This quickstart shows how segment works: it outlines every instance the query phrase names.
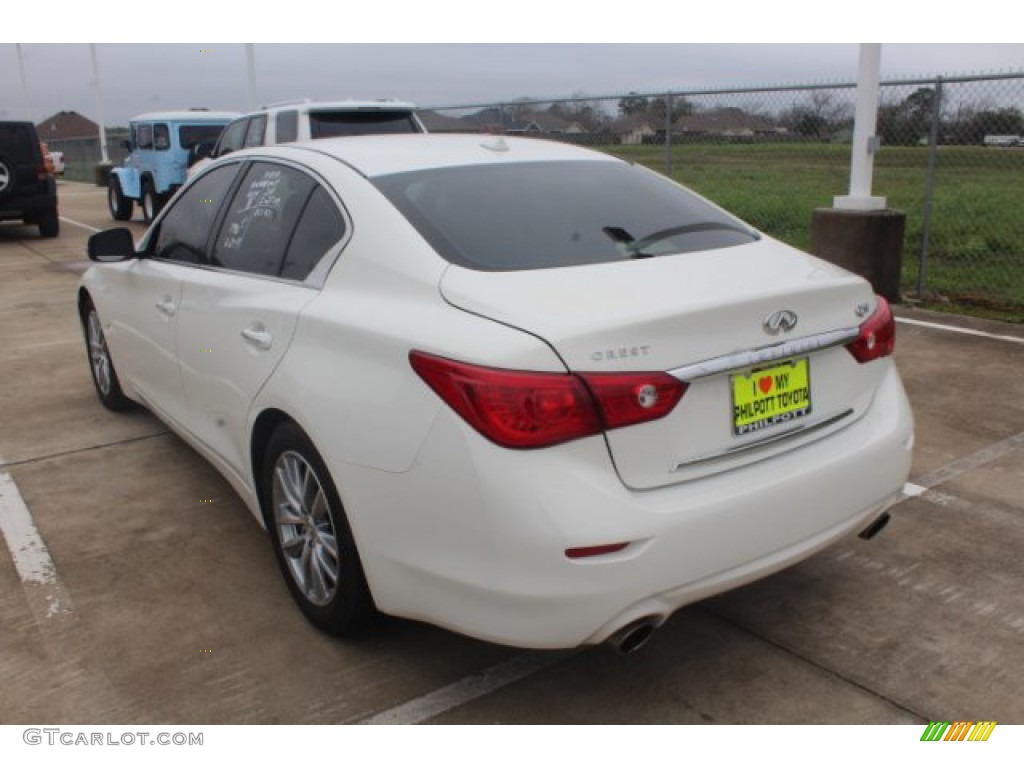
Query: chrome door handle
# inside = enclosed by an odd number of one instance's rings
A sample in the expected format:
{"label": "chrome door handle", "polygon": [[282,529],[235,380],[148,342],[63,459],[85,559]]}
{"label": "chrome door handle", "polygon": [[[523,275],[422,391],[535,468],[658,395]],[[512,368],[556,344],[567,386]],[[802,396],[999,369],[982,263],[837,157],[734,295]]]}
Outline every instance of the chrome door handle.
{"label": "chrome door handle", "polygon": [[240,333],[244,339],[260,349],[267,350],[271,348],[273,339],[272,334],[268,332],[262,324],[258,323],[244,329]]}
{"label": "chrome door handle", "polygon": [[156,303],[155,308],[164,315],[169,318],[174,316],[176,312],[176,305],[169,297],[165,297],[163,300]]}

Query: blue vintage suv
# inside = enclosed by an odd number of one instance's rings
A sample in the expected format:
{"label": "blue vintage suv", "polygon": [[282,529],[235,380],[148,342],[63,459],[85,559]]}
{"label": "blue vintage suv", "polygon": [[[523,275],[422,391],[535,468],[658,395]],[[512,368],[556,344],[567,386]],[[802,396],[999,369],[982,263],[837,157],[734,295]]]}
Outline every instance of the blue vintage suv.
{"label": "blue vintage suv", "polygon": [[113,219],[121,221],[130,219],[136,202],[140,204],[145,221],[150,222],[179,187],[185,182],[190,153],[198,144],[215,142],[225,124],[238,117],[238,113],[201,110],[186,110],[142,114],[130,120],[130,140],[126,143],[131,152],[121,167],[112,169],[109,180],[108,205]]}

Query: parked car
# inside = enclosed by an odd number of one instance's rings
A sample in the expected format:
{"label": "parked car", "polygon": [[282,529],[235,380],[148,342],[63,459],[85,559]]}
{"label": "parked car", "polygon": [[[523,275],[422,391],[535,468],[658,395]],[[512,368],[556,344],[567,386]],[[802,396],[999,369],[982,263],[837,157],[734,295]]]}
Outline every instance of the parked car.
{"label": "parked car", "polygon": [[54,150],[50,150],[49,154],[55,175],[60,176],[64,176],[65,172],[65,165],[64,154],[62,151]]}
{"label": "parked car", "polygon": [[129,121],[130,138],[125,144],[130,153],[121,166],[111,170],[108,189],[108,204],[111,215],[115,220],[124,221],[131,218],[134,204],[139,203],[145,221],[150,222],[186,179],[189,154],[195,145],[216,139],[222,128],[238,113],[201,110],[185,110],[142,114]]}
{"label": "parked car", "polygon": [[364,136],[244,150],[217,159],[189,182],[135,246],[130,230],[94,234],[77,299],[93,378],[101,403],[116,411],[141,402],[219,468],[270,535],[280,568],[297,605],[327,633],[352,633],[378,611],[426,621],[489,641],[544,649],[606,642],[631,651],[681,606],[775,572],[852,533],[877,533],[908,477],[913,439],[912,415],[892,357],[895,324],[889,307],[863,279],[770,238],[660,174],[603,154],[559,143],[498,136]]}
{"label": "parked car", "polygon": [[206,164],[209,160],[246,147],[275,145],[313,139],[372,134],[425,133],[426,129],[415,114],[415,104],[392,100],[366,100],[318,101],[306,99],[268,105],[260,110],[240,117],[227,125],[212,147],[197,147],[189,173],[194,173]]}
{"label": "parked car", "polygon": [[34,125],[30,122],[10,121],[0,121],[0,221],[13,220],[37,226],[41,237],[58,237],[60,228],[56,184],[52,169],[48,164]]}

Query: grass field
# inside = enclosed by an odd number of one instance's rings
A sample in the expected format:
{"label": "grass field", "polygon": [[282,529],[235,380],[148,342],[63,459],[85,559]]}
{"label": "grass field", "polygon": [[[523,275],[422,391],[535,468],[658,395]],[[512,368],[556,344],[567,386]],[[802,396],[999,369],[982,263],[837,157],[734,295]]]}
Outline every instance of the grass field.
{"label": "grass field", "polygon": [[[921,297],[923,304],[1024,323],[1024,150],[977,147],[941,147],[938,152],[924,291]],[[850,145],[689,143],[673,146],[673,177],[774,237],[801,248],[809,248],[811,213],[817,207],[831,207],[833,196],[847,194]],[[873,191],[887,198],[888,206],[908,213],[903,260],[903,292],[916,299],[927,179],[928,149],[921,147],[883,147],[875,162]],[[647,145],[603,147],[605,151],[665,172],[665,147]]]}

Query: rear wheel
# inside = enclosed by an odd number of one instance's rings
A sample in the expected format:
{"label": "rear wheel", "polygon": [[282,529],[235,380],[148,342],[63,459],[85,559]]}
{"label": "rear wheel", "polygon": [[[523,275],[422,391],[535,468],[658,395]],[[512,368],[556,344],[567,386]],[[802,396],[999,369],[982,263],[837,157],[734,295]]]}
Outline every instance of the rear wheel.
{"label": "rear wheel", "polygon": [[116,176],[111,175],[108,184],[108,207],[113,218],[119,221],[126,221],[131,218],[133,206],[133,201],[123,195],[120,183]]}
{"label": "rear wheel", "polygon": [[145,222],[150,223],[159,213],[162,207],[163,200],[161,196],[157,194],[151,181],[146,180],[143,184],[141,205]]}
{"label": "rear wheel", "polygon": [[374,614],[373,604],[349,525],[330,474],[309,438],[291,422],[280,425],[271,438],[264,459],[262,475],[262,498],[278,564],[293,598],[310,621],[325,632],[335,635],[351,634],[365,626]]}
{"label": "rear wheel", "polygon": [[103,405],[111,411],[124,411],[129,409],[132,403],[123,393],[107,347],[100,319],[94,306],[87,300],[83,308],[82,319],[90,370],[97,394]]}
{"label": "rear wheel", "polygon": [[60,223],[57,209],[54,208],[41,213],[37,221],[38,229],[41,237],[48,238],[58,237],[60,229]]}
{"label": "rear wheel", "polygon": [[4,156],[0,155],[0,198],[1,198],[12,192],[16,183],[16,165]]}

